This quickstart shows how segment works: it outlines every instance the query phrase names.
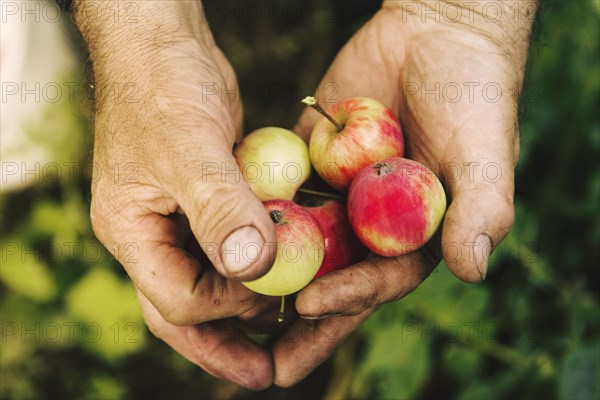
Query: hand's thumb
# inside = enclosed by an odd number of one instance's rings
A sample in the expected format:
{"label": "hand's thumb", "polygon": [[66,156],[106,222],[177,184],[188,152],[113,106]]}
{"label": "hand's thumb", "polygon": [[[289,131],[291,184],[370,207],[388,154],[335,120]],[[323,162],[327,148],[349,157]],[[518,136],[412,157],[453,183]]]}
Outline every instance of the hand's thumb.
{"label": "hand's thumb", "polygon": [[489,261],[492,250],[502,241],[509,231],[514,221],[514,210],[512,204],[512,199],[497,192],[491,192],[482,187],[474,190],[460,192],[453,200],[447,211],[442,237],[442,247],[445,262],[451,271],[460,279],[467,282],[477,282],[485,279]]}
{"label": "hand's thumb", "polygon": [[[516,157],[517,150],[512,135],[495,135],[490,134],[487,141],[480,146],[470,146],[456,145],[458,157],[451,157],[454,161],[451,166],[447,165],[444,173],[447,186],[452,200],[445,216],[442,234],[442,248],[444,260],[451,271],[460,279],[467,282],[477,282],[485,279],[491,253],[508,233],[514,221],[514,208],[513,204],[514,184],[513,161]],[[469,137],[470,133],[462,131],[463,139],[476,143]]]}
{"label": "hand's thumb", "polygon": [[254,194],[243,178],[232,154],[226,143],[213,148],[206,143],[201,149],[201,154],[194,154],[199,162],[190,163],[175,181],[176,200],[189,219],[191,229],[203,250],[217,270],[225,277],[243,280],[250,280],[260,277],[268,271],[274,259],[276,251],[276,237],[274,225],[260,200]]}

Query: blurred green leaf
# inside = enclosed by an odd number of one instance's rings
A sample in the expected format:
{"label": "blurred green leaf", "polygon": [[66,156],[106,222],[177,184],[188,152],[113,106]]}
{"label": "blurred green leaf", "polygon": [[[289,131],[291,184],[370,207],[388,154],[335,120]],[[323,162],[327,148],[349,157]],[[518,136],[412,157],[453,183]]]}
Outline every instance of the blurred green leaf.
{"label": "blurred green leaf", "polygon": [[564,358],[561,364],[558,384],[559,398],[573,400],[596,399],[600,398],[600,343],[596,343],[587,345],[579,345],[572,349]]}
{"label": "blurred green leaf", "polygon": [[459,280],[450,272],[443,262],[415,291],[402,300],[403,307],[411,311],[415,315],[429,321],[435,321],[443,325],[468,321],[479,321],[489,302],[489,293],[483,286],[467,284]]}
{"label": "blurred green leaf", "polygon": [[34,249],[30,247],[27,242],[17,237],[14,237],[0,243],[1,248],[3,249],[2,259],[2,268],[0,268],[0,279],[9,287],[16,292],[33,300],[40,302],[45,302],[53,299],[56,294],[56,288],[53,277],[50,272],[48,266],[41,259]]}
{"label": "blurred green leaf", "polygon": [[67,310],[71,316],[85,323],[81,337],[84,345],[108,359],[115,359],[139,349],[145,343],[145,330],[140,309],[131,284],[127,282],[123,282],[106,267],[98,266],[88,272],[77,284],[72,287],[66,295]]}
{"label": "blurred green leaf", "polygon": [[420,335],[402,335],[407,325],[398,323],[382,326],[378,332],[369,337],[365,357],[356,374],[361,377],[355,381],[351,389],[354,397],[366,397],[373,396],[377,398],[413,398],[425,382],[430,366],[430,342],[426,340]]}
{"label": "blurred green leaf", "polygon": [[458,379],[462,381],[470,381],[472,376],[476,375],[481,362],[481,353],[471,348],[458,345],[451,344],[446,347],[443,356],[444,364],[446,369],[450,372]]}
{"label": "blurred green leaf", "polygon": [[125,389],[116,377],[102,376],[94,376],[91,380],[88,393],[87,398],[91,400],[98,399],[107,399],[116,400],[125,398]]}
{"label": "blurred green leaf", "polygon": [[496,393],[493,387],[490,382],[484,381],[475,381],[471,380],[469,384],[467,384],[464,390],[459,394],[458,399],[461,400],[473,400],[490,399],[494,399],[498,398],[498,393]]}
{"label": "blurred green leaf", "polygon": [[31,214],[31,220],[27,227],[34,232],[52,237],[58,233],[67,230],[72,230],[65,215],[64,205],[59,203],[47,200],[36,202]]}

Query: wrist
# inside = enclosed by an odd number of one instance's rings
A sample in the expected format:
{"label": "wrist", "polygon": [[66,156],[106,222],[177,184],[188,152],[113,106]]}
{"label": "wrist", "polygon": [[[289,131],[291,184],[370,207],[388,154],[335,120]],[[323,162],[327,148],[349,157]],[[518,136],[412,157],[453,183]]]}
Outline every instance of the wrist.
{"label": "wrist", "polygon": [[124,77],[119,75],[129,75],[134,71],[141,72],[149,66],[154,65],[159,57],[157,55],[179,47],[209,50],[215,44],[204,15],[201,3],[196,1],[141,1],[137,0],[125,2],[110,1],[96,2],[87,2],[83,0],[74,0],[72,7],[74,19],[88,47],[96,81],[108,81]]}
{"label": "wrist", "polygon": [[[402,16],[402,22],[419,23],[423,26],[430,27],[438,24],[447,26],[452,24],[484,31],[496,31],[501,30],[513,32],[518,29],[522,29],[531,26],[537,10],[539,0],[412,0],[408,1],[402,0],[384,0],[382,8],[394,10]],[[516,32],[520,34],[525,32]]]}
{"label": "wrist", "polygon": [[411,43],[437,42],[442,40],[456,45],[455,50],[460,54],[465,46],[483,53],[503,56],[503,62],[509,62],[511,70],[518,71],[518,81],[522,80],[522,73],[524,69],[532,26],[536,13],[539,1],[533,0],[385,0],[382,8],[394,14],[396,20],[401,26],[402,32],[412,38]]}
{"label": "wrist", "polygon": [[449,29],[460,30],[467,33],[473,33],[488,39],[501,47],[527,48],[532,24],[535,17],[538,5],[538,0],[413,0],[409,1],[399,0],[385,0],[382,7],[396,13],[399,20],[403,25],[403,29],[413,34],[423,34],[447,31]]}

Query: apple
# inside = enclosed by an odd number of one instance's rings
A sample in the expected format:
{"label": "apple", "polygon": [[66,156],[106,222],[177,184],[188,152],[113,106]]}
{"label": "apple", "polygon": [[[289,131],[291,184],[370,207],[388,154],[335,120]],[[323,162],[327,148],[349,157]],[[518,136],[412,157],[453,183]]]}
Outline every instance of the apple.
{"label": "apple", "polygon": [[277,240],[277,250],[273,266],[266,274],[255,280],[242,282],[247,287],[253,291],[264,295],[275,296],[284,296],[298,291],[306,286],[313,278],[319,269],[324,257],[324,238],[317,221],[306,209],[290,201],[284,200],[271,200],[263,203],[275,225]]}
{"label": "apple", "polygon": [[446,209],[446,198],[444,190],[440,182],[431,170],[416,161],[395,157],[367,166],[357,174],[349,190],[348,199],[348,211],[351,224],[360,241],[373,252],[382,256],[397,256],[411,252],[424,245],[434,234],[441,222]]}
{"label": "apple", "polygon": [[388,107],[373,99],[361,97],[345,99],[329,108],[328,112],[322,109],[313,97],[309,96],[302,101],[324,115],[313,127],[309,143],[309,152],[311,161],[318,174],[330,185],[338,191],[347,192],[350,185],[356,174],[366,166],[378,161],[391,157],[400,157],[404,155],[404,141],[400,124],[393,112]]}
{"label": "apple", "polygon": [[300,186],[309,178],[311,170],[308,148],[303,140],[291,131],[276,127],[266,127],[258,129],[247,135],[234,150],[234,155],[241,170],[242,175],[253,191],[262,201],[276,199],[291,200]]}
{"label": "apple", "polygon": [[366,258],[368,251],[357,238],[352,229],[345,204],[336,200],[324,200],[321,205],[313,206],[304,206],[316,219],[324,236],[324,258],[319,270],[313,279],[316,279],[321,276],[330,272],[343,268],[361,261]]}

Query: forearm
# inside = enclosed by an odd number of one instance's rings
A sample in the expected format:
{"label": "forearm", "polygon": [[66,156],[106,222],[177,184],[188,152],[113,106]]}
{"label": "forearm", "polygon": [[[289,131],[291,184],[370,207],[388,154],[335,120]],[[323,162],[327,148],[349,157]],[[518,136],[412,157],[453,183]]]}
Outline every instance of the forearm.
{"label": "forearm", "polygon": [[129,68],[142,69],[146,66],[144,61],[151,57],[155,59],[155,54],[175,45],[186,42],[208,46],[215,45],[203,13],[201,1],[129,1],[124,3],[116,1],[86,2],[85,0],[75,0],[72,6],[74,19],[88,47],[93,65],[96,79],[104,79],[105,74],[116,74]]}
{"label": "forearm", "polygon": [[522,29],[528,29],[533,21],[540,0],[384,0],[382,7],[401,10],[404,15],[403,19],[405,23],[409,19],[418,19],[422,23],[455,23],[470,26],[484,30],[490,30],[494,28],[514,31],[520,34],[527,34]]}
{"label": "forearm", "polygon": [[539,0],[413,0],[409,1],[399,0],[385,0],[382,7],[394,10],[403,24],[403,30],[415,35],[426,35],[447,34],[449,27],[454,27],[459,31],[475,33],[498,49],[499,53],[510,59],[512,65],[519,70],[524,69],[532,24],[534,20]]}

